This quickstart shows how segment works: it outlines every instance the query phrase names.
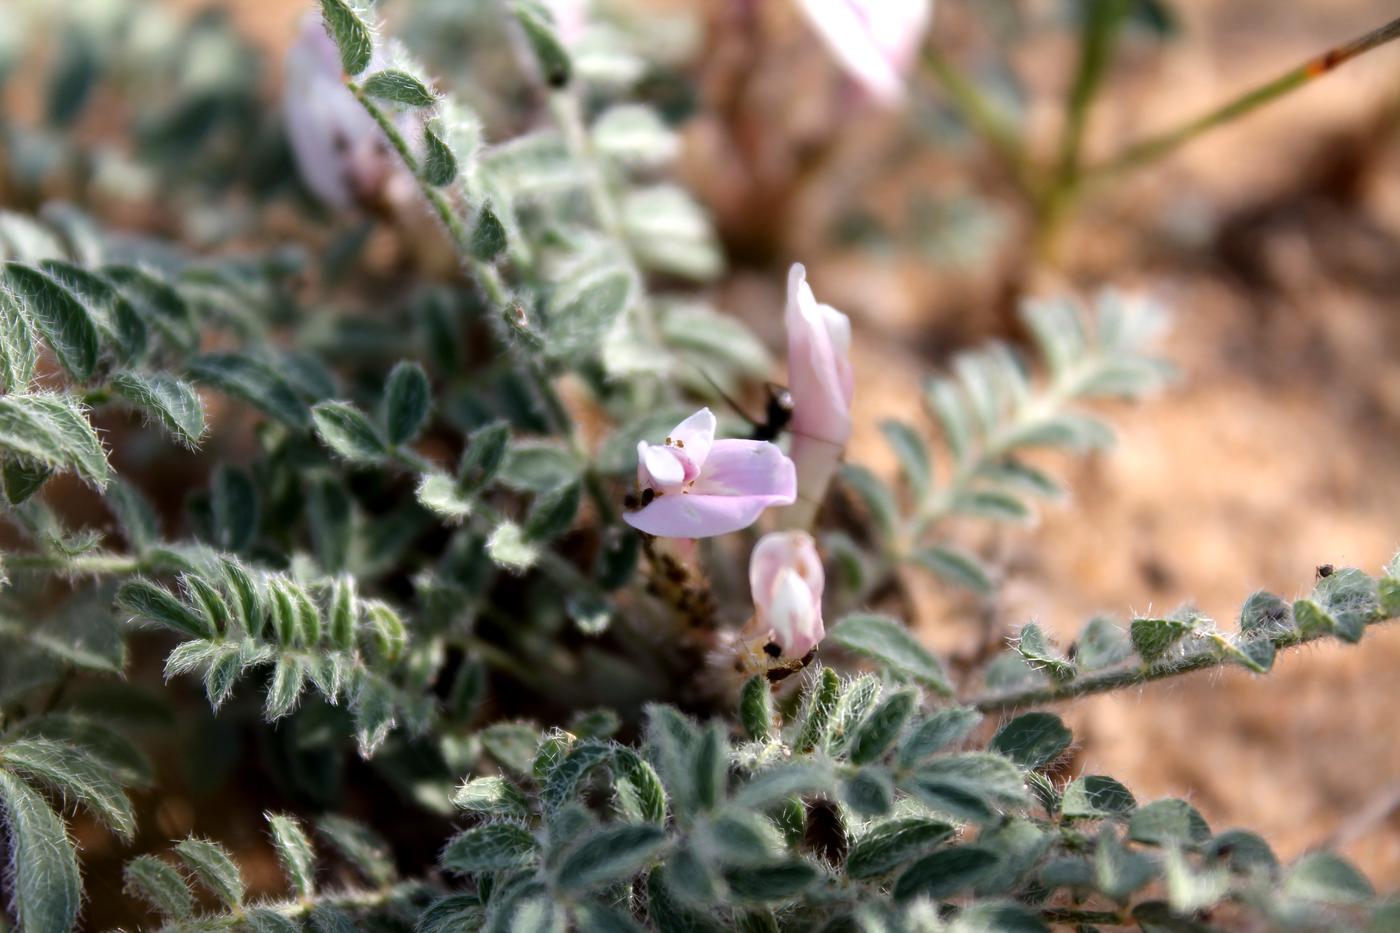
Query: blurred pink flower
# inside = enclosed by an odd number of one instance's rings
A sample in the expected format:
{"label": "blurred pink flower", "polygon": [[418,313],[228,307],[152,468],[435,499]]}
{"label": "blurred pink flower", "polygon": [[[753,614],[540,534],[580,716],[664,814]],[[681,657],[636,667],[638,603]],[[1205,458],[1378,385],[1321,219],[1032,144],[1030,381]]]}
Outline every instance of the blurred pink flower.
{"label": "blurred pink flower", "polygon": [[700,538],[730,533],[749,526],[770,506],[791,504],[795,500],[796,488],[794,465],[774,444],[762,441],[727,439],[715,440],[716,418],[707,407],[688,417],[672,431],[663,445],[638,443],[638,478],[641,489],[641,508],[623,515],[628,524],[643,532],[661,537]]}
{"label": "blurred pink flower", "polygon": [[793,406],[790,428],[792,436],[791,455],[796,467],[799,503],[784,513],[783,526],[794,528],[809,527],[838,465],[852,430],[851,405],[855,383],[850,358],[851,330],[849,319],[836,309],[816,301],[802,265],[794,263],[789,274],[785,321],[788,334],[788,386]]}
{"label": "blurred pink flower", "polygon": [[[301,177],[311,191],[327,205],[344,211],[356,206],[368,208],[384,205],[399,205],[412,198],[416,186],[410,173],[390,144],[385,134],[346,88],[339,54],[317,14],[305,16],[299,36],[286,53],[283,110],[285,127]],[[380,62],[371,64],[371,68],[382,67]]]}
{"label": "blurred pink flower", "polygon": [[587,25],[589,8],[589,0],[544,0],[544,4],[551,14],[559,37],[566,47],[572,47],[579,41]]}
{"label": "blurred pink flower", "polygon": [[885,104],[896,104],[903,97],[905,77],[912,66],[933,12],[933,0],[798,0],[802,11],[850,75],[876,99]]}
{"label": "blurred pink flower", "polygon": [[824,570],[813,539],[805,531],[772,532],[761,539],[752,552],[749,573],[753,600],[758,624],[771,630],[773,639],[786,657],[803,658],[821,641],[825,634],[822,616],[822,598],[824,587]]}

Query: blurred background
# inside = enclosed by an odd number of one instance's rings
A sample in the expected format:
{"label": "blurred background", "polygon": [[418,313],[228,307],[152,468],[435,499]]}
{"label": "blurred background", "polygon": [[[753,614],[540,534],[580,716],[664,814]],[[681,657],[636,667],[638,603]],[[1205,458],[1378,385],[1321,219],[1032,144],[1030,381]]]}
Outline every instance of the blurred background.
{"label": "blurred background", "polygon": [[[1067,638],[1092,614],[1167,611],[1189,600],[1228,628],[1246,595],[1260,587],[1290,595],[1324,563],[1376,571],[1400,544],[1400,46],[1385,47],[1148,167],[1091,186],[1049,223],[926,70],[915,66],[899,106],[882,106],[859,91],[790,0],[635,0],[609,3],[618,19],[645,33],[658,62],[647,92],[683,130],[682,181],[715,217],[728,267],[712,296],[779,350],[785,266],[804,261],[818,295],[854,320],[857,435],[847,456],[887,476],[895,471],[876,429],[881,417],[917,419],[923,378],[985,338],[1024,342],[1014,311],[1024,297],[1112,286],[1149,291],[1173,310],[1168,350],[1182,377],[1164,398],[1108,413],[1121,434],[1117,449],[1085,459],[1051,461],[1073,491],[1035,526],[966,539],[1003,566],[1008,583],[990,604],[943,591],[924,577],[911,580],[913,622],[924,641],[956,659],[1034,619]],[[294,0],[83,0],[68,4],[3,0],[0,31],[0,208],[29,211],[54,198],[77,203],[106,228],[168,237],[198,251],[229,253],[286,243],[330,260],[351,239],[376,286],[388,293],[408,274],[453,274],[453,258],[424,218],[309,220],[278,120],[282,56],[308,6]],[[1266,679],[1230,669],[1080,704],[1066,714],[1079,740],[1073,770],[1118,776],[1142,798],[1187,796],[1214,827],[1243,826],[1269,837],[1283,859],[1328,842],[1356,861],[1382,890],[1400,887],[1400,746],[1392,714],[1400,703],[1400,630],[1380,628],[1358,650],[1335,643],[1284,656]],[[1137,4],[1086,124],[1084,151],[1090,164],[1148,133],[1168,128],[1398,14],[1395,0],[1178,0]],[[1074,0],[941,0],[926,44],[963,71],[1019,129],[1033,158],[1053,160],[1078,51]],[[457,0],[386,0],[395,32],[494,127],[518,130],[522,111],[471,88],[501,52],[473,31],[474,3]],[[199,823],[204,800],[163,800],[161,828],[173,837]],[[174,474],[197,468],[190,457],[160,467]]]}

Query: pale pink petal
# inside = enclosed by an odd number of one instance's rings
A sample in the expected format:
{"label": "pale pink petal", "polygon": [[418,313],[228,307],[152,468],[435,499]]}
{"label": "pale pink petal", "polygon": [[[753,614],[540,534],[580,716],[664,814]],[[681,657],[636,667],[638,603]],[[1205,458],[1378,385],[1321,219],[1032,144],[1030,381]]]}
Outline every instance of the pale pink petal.
{"label": "pale pink petal", "polygon": [[805,277],[805,267],[795,263],[790,272],[785,320],[789,341],[789,389],[793,402],[792,428],[794,432],[844,447],[851,433],[850,406],[854,387],[849,358],[850,320],[830,306],[818,305]]}
{"label": "pale pink petal", "polygon": [[774,637],[785,656],[803,657],[816,646],[824,634],[819,602],[795,569],[789,567],[782,569],[778,575],[766,620],[773,630]]}
{"label": "pale pink petal", "polygon": [[668,494],[659,496],[643,509],[633,512],[624,513],[624,521],[641,532],[661,537],[702,538],[732,533],[752,525],[767,507],[776,504],[771,497],[758,496],[703,495],[689,494]]}
{"label": "pale pink petal", "polygon": [[794,465],[777,446],[766,441],[723,439],[713,444],[703,470],[690,491],[692,495],[708,496],[755,497],[766,500],[770,505],[789,505],[796,498],[796,478]]}
{"label": "pale pink petal", "polygon": [[811,536],[803,531],[780,531],[764,535],[755,546],[750,556],[750,582],[753,601],[761,611],[770,603],[778,573],[785,568],[794,568],[811,590],[819,605],[824,588],[824,569]]}
{"label": "pale pink petal", "polygon": [[671,448],[661,445],[650,445],[641,440],[638,446],[639,472],[639,481],[645,486],[664,491],[679,490],[686,480],[686,465]]}
{"label": "pale pink petal", "polygon": [[552,16],[558,36],[566,47],[573,47],[583,35],[588,19],[588,0],[544,0]]}
{"label": "pale pink petal", "polygon": [[853,371],[850,361],[851,343],[851,326],[849,318],[843,313],[828,304],[819,304],[818,309],[827,332],[834,362],[838,385],[847,410],[853,397],[854,386]]}
{"label": "pale pink petal", "polygon": [[800,6],[812,25],[845,69],[875,98],[885,104],[897,103],[904,94],[904,76],[911,67],[932,13],[932,0],[800,0]]}
{"label": "pale pink petal", "polygon": [[707,406],[699,410],[684,420],[672,430],[669,436],[676,448],[680,449],[698,471],[703,468],[714,440],[717,424],[716,418]]}
{"label": "pale pink petal", "polygon": [[[340,57],[319,16],[312,13],[303,18],[300,34],[286,52],[283,103],[284,126],[297,167],[308,188],[326,204],[341,209],[383,201],[401,203],[411,198],[417,186],[379,126],[344,85]],[[408,129],[413,118],[405,112],[394,117],[407,137],[416,138]],[[384,68],[384,58],[377,49],[369,69]]]}

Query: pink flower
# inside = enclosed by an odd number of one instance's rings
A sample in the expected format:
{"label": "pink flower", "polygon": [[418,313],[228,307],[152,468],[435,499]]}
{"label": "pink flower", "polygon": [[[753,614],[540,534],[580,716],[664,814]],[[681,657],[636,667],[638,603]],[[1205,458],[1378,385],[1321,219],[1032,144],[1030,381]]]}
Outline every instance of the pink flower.
{"label": "pink flower", "polygon": [[589,4],[588,0],[545,0],[545,5],[553,18],[557,34],[566,47],[574,47],[582,36],[587,25]]}
{"label": "pink flower", "polygon": [[[401,204],[413,196],[415,182],[383,132],[345,86],[339,54],[317,15],[304,17],[300,34],[287,53],[283,109],[285,127],[300,174],[310,190],[327,205],[339,209]],[[383,62],[375,62],[370,68],[382,67]]]}
{"label": "pink flower", "polygon": [[771,630],[772,637],[786,657],[803,658],[821,641],[825,634],[821,606],[824,587],[824,570],[812,537],[803,531],[770,533],[761,539],[752,552],[749,575],[758,624]]}
{"label": "pink flower", "polygon": [[793,409],[790,427],[792,436],[791,453],[797,475],[799,503],[783,512],[782,528],[810,528],[840,461],[852,429],[851,410],[854,380],[850,357],[851,329],[848,317],[833,308],[817,302],[806,280],[805,267],[795,263],[789,273],[786,319],[789,343],[788,380]]}
{"label": "pink flower", "polygon": [[933,0],[799,0],[802,11],[850,75],[881,103],[894,105],[903,97],[905,76],[912,66],[932,14]]}
{"label": "pink flower", "polygon": [[797,434],[843,448],[851,435],[851,406],[854,382],[850,359],[851,327],[847,316],[828,305],[818,304],[806,279],[805,266],[795,263],[790,269],[785,319],[789,344],[789,389],[793,402],[792,431]]}
{"label": "pink flower", "polygon": [[774,444],[762,441],[727,439],[715,440],[716,418],[707,407],[684,419],[659,446],[638,442],[638,478],[641,491],[641,508],[623,514],[627,523],[643,532],[662,537],[697,538],[726,534],[752,525],[767,507],[794,503],[796,485],[794,465]]}

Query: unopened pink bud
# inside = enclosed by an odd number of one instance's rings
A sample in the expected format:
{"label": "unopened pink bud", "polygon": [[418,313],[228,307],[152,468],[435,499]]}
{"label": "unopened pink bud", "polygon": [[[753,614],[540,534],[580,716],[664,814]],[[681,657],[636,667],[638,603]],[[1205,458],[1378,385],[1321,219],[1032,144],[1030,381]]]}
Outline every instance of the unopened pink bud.
{"label": "unopened pink bud", "polygon": [[771,630],[772,637],[786,657],[803,658],[821,641],[825,634],[822,616],[822,598],[824,587],[824,570],[812,537],[803,531],[773,533],[763,537],[753,549],[750,564],[750,583],[758,624]]}
{"label": "unopened pink bud", "polygon": [[851,329],[848,317],[830,306],[818,303],[806,278],[805,267],[796,263],[790,270],[785,318],[789,341],[788,370],[789,390],[793,405],[791,424],[792,442],[791,455],[797,469],[799,504],[785,513],[784,522],[788,527],[808,527],[838,465],[852,430],[851,406],[855,382],[850,357]]}

